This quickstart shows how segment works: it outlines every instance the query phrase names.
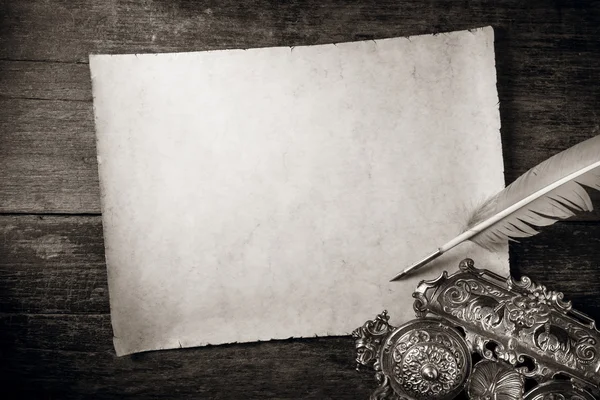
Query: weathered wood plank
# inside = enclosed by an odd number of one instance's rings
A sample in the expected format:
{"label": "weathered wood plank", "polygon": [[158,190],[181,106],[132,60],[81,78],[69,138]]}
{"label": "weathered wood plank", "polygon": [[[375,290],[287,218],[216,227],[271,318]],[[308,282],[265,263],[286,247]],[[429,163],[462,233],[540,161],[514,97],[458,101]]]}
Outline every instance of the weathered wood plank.
{"label": "weathered wood plank", "polygon": [[0,98],[0,212],[27,212],[74,213],[99,212],[99,188],[96,159],[92,104],[84,102],[46,101]]}
{"label": "weathered wood plank", "polygon": [[0,61],[0,97],[16,99],[61,100],[68,101],[92,101],[91,82],[88,64],[16,61]]}
{"label": "weathered wood plank", "polygon": [[92,317],[86,315],[54,317],[40,316],[5,315],[0,317],[0,348],[6,349],[3,355],[4,367],[0,372],[9,384],[7,386],[36,397],[42,393],[62,398],[79,398],[92,395],[96,398],[121,398],[125,396],[145,396],[155,398],[253,398],[366,399],[376,385],[372,372],[367,371],[355,372],[354,345],[352,337],[336,337],[262,342],[144,353],[120,358],[115,357],[109,339],[111,332],[108,316]]}
{"label": "weathered wood plank", "polygon": [[598,30],[596,23],[600,7],[596,2],[556,2],[551,4],[541,1],[524,2],[516,0],[505,1],[499,4],[495,1],[456,2],[449,0],[426,2],[383,0],[375,2],[350,2],[335,0],[313,2],[291,1],[287,2],[255,1],[200,4],[192,0],[139,2],[124,0],[97,2],[82,0],[29,1],[3,2],[0,42],[0,59],[73,61],[85,62],[89,53],[106,52],[110,53],[163,52],[310,44],[421,34],[439,31],[466,29],[489,24],[501,26],[527,39],[534,40],[539,52],[564,45],[585,47],[590,46],[589,40]]}
{"label": "weathered wood plank", "polygon": [[[99,398],[130,396],[144,396],[160,398],[274,398],[353,398],[359,393],[365,399],[374,384],[371,374],[359,374],[354,370],[353,343],[349,337],[339,338],[324,338],[300,341],[285,341],[221,346],[140,354],[129,357],[117,358],[109,352],[102,352],[26,349],[10,346],[5,354],[5,378],[26,393],[39,394],[54,394],[61,398],[76,398],[92,395]],[[82,337],[74,336],[74,342],[81,342]]]}
{"label": "weathered wood plank", "polygon": [[0,314],[0,348],[23,348],[43,350],[83,352],[98,352],[114,354],[112,342],[112,329],[109,314],[67,314],[63,315],[51,314],[10,314]]}
{"label": "weathered wood plank", "polygon": [[[600,4],[592,3],[585,8],[578,4],[508,1],[499,6],[492,1],[417,3],[410,1],[383,1],[372,3],[329,1],[315,3],[287,2],[280,4],[259,1],[201,5],[194,2],[100,2],[51,0],[2,3],[0,33],[0,58],[7,60],[43,60],[55,62],[0,61],[0,122],[0,168],[4,173],[0,179],[0,212],[98,213],[99,209],[91,106],[67,103],[91,100],[89,72],[86,63],[88,53],[157,52],[310,44],[367,39],[470,28],[487,24],[495,25],[498,78],[507,183],[547,156],[599,132],[600,120],[596,111],[600,88],[596,83],[600,67],[600,42],[594,39],[600,34]],[[63,100],[67,104],[27,101],[23,98]],[[586,219],[600,219],[596,213]]]}
{"label": "weathered wood plank", "polygon": [[[92,395],[96,398],[134,397],[173,398],[345,398],[366,398],[374,385],[370,373],[358,374],[354,371],[352,339],[345,337],[294,340],[154,352],[116,359],[112,346],[100,221],[99,217],[29,216],[0,216],[0,346],[3,361],[0,372],[11,388],[33,397],[83,398]],[[600,225],[593,223],[561,223],[548,228],[540,235],[511,247],[511,259],[515,273],[527,275],[557,290],[562,290],[577,308],[600,320]]]}
{"label": "weathered wood plank", "polygon": [[[58,216],[0,216],[0,312],[19,314],[104,314],[109,312],[103,242],[100,217]],[[565,293],[567,299],[572,299],[576,307],[600,320],[600,225],[596,223],[568,222],[546,227],[541,234],[511,246],[511,266],[515,275],[524,274]]]}
{"label": "weathered wood plank", "polygon": [[[597,76],[600,70],[600,2],[486,1],[456,2],[451,0],[416,2],[406,0],[290,2],[253,1],[200,4],[192,0],[158,1],[25,0],[0,2],[0,60],[0,117],[0,213],[38,212],[95,213],[99,211],[94,139],[87,64],[88,53],[158,52],[326,43],[455,30],[491,24],[497,28],[496,50],[506,176],[508,182],[550,155],[599,132]],[[324,338],[165,351],[115,359],[112,350],[101,226],[99,217],[68,217],[0,216],[0,316],[0,374],[3,378],[3,393],[18,393],[19,398],[316,398],[367,398],[374,384],[370,375],[353,372],[352,342],[347,338]],[[545,229],[543,234],[511,247],[511,261],[515,273],[526,274],[562,292],[580,309],[600,320],[600,227],[595,223],[564,223]],[[598,213],[587,218],[598,221]]]}
{"label": "weathered wood plank", "polygon": [[[46,70],[37,67],[50,63],[19,63],[0,82],[0,111],[0,170],[4,172],[0,177],[0,212],[99,213],[100,209],[92,104],[75,100],[86,100],[87,90],[76,89],[89,86],[88,65],[66,64],[73,68],[63,71],[54,64]],[[599,133],[600,117],[592,108],[595,103],[590,100],[577,102],[572,99],[561,100],[540,91],[528,97],[521,93],[501,103],[502,133],[506,181],[510,182],[528,169],[549,156]],[[24,64],[35,65],[34,71],[42,71],[38,75],[50,79],[46,85],[27,86],[29,73],[23,72]],[[78,81],[65,89],[62,83],[71,72]],[[600,220],[600,211],[593,213],[576,218],[583,220]],[[600,194],[593,193],[594,202],[600,205]],[[600,86],[594,88],[600,98]],[[46,98],[52,100],[33,100],[37,98]],[[58,75],[55,82],[49,78]]]}
{"label": "weathered wood plank", "polygon": [[50,398],[73,399],[85,398],[106,399],[116,398],[213,399],[265,399],[269,398],[288,399],[366,399],[376,385],[371,373],[359,373],[354,370],[353,342],[349,337],[232,345],[139,354],[134,356],[118,358],[107,352],[96,353],[60,351],[44,351],[33,349],[9,348],[3,355],[2,371],[4,384],[3,390],[17,389],[22,398]]}
{"label": "weathered wood plank", "polygon": [[0,216],[0,313],[109,313],[108,292],[101,221],[99,217]]}

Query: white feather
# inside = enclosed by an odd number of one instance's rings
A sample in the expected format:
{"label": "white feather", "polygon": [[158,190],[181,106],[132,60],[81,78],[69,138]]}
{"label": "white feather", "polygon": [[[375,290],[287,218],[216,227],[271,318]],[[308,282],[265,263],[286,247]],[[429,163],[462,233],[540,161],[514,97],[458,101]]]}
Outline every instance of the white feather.
{"label": "white feather", "polygon": [[[473,234],[468,239],[485,248],[493,249],[511,239],[533,236],[539,232],[535,228],[551,225],[560,220],[568,218],[579,212],[593,210],[593,204],[583,185],[600,191],[600,136],[596,136],[572,147],[548,159],[528,171],[487,202],[496,205],[488,208],[485,220],[469,225],[465,233]],[[475,210],[475,214],[484,214],[479,210]]]}
{"label": "white feather", "polygon": [[600,191],[600,135],[578,144],[546,160],[528,171],[503,190],[489,199],[474,211],[464,232],[442,246],[426,258],[412,265],[391,280],[396,280],[431,261],[447,251],[467,240],[471,241],[485,248],[492,250],[504,244],[509,240],[532,236],[538,233],[536,228],[550,225],[574,215],[578,212],[593,210],[593,204],[584,186]]}

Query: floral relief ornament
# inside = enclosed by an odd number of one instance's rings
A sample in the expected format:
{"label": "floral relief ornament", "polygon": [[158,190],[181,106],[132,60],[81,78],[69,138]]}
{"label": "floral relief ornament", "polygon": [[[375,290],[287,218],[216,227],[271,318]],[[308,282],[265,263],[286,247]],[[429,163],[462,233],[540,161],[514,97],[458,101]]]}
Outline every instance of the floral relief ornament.
{"label": "floral relief ornament", "polygon": [[438,345],[431,345],[421,344],[411,348],[406,354],[404,358],[404,363],[395,367],[395,374],[398,380],[407,391],[424,395],[430,397],[448,393],[453,390],[456,381],[460,378],[458,365],[454,355],[447,349]]}
{"label": "floral relief ornament", "polygon": [[[594,396],[600,397],[600,334],[591,318],[572,308],[571,303],[563,300],[562,293],[549,290],[526,277],[516,280],[511,277],[507,279],[490,271],[475,268],[472,260],[466,259],[459,264],[460,271],[452,275],[445,272],[436,279],[419,283],[413,295],[416,319],[396,328],[389,325],[387,311],[354,332],[358,356],[356,363],[373,367],[379,385],[370,400],[451,400],[462,390],[466,388],[471,400],[594,400]],[[525,394],[524,383],[525,377],[535,384]],[[484,358],[472,367],[472,356],[475,352]],[[557,381],[555,377],[560,375],[570,379]]]}

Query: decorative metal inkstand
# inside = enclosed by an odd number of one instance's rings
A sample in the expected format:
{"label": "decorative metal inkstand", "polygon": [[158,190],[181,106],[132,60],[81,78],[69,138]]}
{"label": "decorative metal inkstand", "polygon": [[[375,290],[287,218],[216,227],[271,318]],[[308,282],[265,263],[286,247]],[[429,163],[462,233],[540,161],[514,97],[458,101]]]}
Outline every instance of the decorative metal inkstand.
{"label": "decorative metal inkstand", "polygon": [[525,277],[520,280],[502,277],[490,271],[475,268],[473,260],[465,259],[459,265],[460,271],[450,276],[445,272],[435,280],[421,282],[413,293],[415,310],[417,318],[399,327],[390,326],[386,310],[353,332],[356,341],[357,363],[361,366],[373,367],[379,386],[371,396],[371,400],[450,400],[464,390],[471,400],[509,400],[514,399],[537,400],[592,400],[600,395],[600,334],[591,318],[572,308],[571,303],[564,301],[562,293],[549,290]]}

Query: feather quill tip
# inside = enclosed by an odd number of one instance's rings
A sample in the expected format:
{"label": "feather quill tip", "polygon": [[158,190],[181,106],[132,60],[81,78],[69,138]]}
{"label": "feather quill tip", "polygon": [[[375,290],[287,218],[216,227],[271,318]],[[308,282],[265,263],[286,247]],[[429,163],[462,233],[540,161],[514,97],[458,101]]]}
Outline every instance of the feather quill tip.
{"label": "feather quill tip", "polygon": [[390,280],[390,282],[396,281],[401,279],[412,271],[422,267],[443,254],[443,252],[439,249],[434,252],[425,258],[418,262],[410,266]]}

